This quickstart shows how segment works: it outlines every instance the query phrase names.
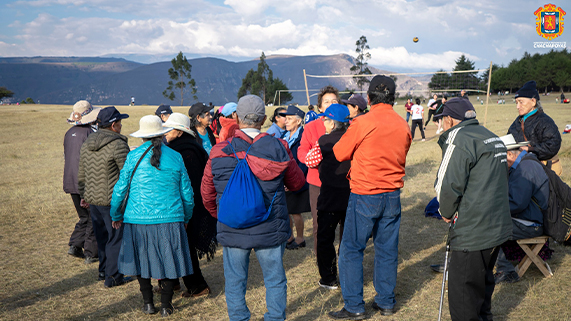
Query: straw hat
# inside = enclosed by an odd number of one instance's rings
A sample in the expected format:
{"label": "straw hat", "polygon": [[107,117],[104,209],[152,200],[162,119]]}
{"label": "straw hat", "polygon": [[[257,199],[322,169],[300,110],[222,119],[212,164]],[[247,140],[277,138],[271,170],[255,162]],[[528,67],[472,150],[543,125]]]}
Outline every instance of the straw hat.
{"label": "straw hat", "polygon": [[522,142],[518,143],[515,141],[515,139],[512,134],[510,134],[500,137],[507,149],[508,150],[518,149],[521,147],[529,145],[529,141]]}
{"label": "straw hat", "polygon": [[68,123],[72,125],[83,125],[95,122],[101,108],[94,108],[88,101],[84,100],[79,100],[81,101],[76,102],[73,107],[73,111],[70,116],[67,120]]}
{"label": "straw hat", "polygon": [[190,128],[190,118],[187,116],[181,113],[176,113],[176,112],[171,114],[169,118],[163,125],[163,127],[171,127],[171,128],[183,131],[194,136],[195,134]]}
{"label": "straw hat", "polygon": [[174,129],[169,127],[167,128],[163,127],[161,119],[155,115],[148,115],[142,117],[139,123],[140,125],[140,129],[130,135],[134,137],[143,138],[151,138],[164,135],[166,133]]}

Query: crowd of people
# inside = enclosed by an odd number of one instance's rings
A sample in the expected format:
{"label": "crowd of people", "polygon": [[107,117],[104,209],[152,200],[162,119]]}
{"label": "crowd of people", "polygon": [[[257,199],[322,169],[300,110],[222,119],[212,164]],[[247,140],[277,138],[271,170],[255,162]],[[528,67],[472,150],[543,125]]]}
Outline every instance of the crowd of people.
{"label": "crowd of people", "polygon": [[[401,202],[407,156],[418,126],[425,141],[424,128],[433,116],[443,157],[434,185],[442,219],[449,224],[448,241],[451,251],[449,267],[449,303],[452,320],[492,320],[491,299],[496,282],[517,282],[519,277],[501,249],[505,241],[542,235],[542,210],[546,209],[549,195],[548,180],[539,162],[561,174],[561,165],[557,156],[562,141],[556,125],[541,107],[535,81],[526,82],[516,94],[518,116],[504,137],[499,137],[478,123],[475,110],[466,96],[449,99],[435,95],[429,103],[429,117],[424,123],[424,107],[408,99],[406,120],[394,111],[396,84],[389,76],[374,76],[365,97],[356,94],[340,97],[338,89],[327,85],[318,93],[317,113],[311,107],[308,114],[294,105],[275,108],[268,131],[260,131],[266,120],[266,106],[259,96],[247,95],[220,108],[212,117],[212,107],[199,102],[191,106],[187,115],[173,112],[169,105],[160,105],[154,114],[140,118],[139,130],[129,135],[143,140],[139,146],[130,148],[122,131],[122,121],[130,117],[113,107],[97,108],[83,100],[76,103],[68,120],[71,126],[64,138],[64,191],[70,194],[79,218],[69,242],[69,254],[84,259],[86,264],[99,263],[99,278],[108,289],[137,279],[143,299],[142,312],[167,317],[175,311],[171,301],[182,280],[186,289],[182,297],[208,296],[211,290],[200,269],[199,258],[211,259],[222,245],[227,312],[230,320],[249,320],[251,315],[245,300],[251,251],[255,252],[263,275],[266,292],[266,320],[286,319],[287,280],[283,262],[284,251],[306,248],[303,213],[312,212],[313,244],[320,278],[315,284],[327,290],[341,289],[344,305],[341,310],[328,312],[332,319],[362,320],[368,318],[363,297],[363,257],[369,238],[374,242],[374,286],[376,295],[370,307],[385,316],[397,313],[395,291],[397,276]],[[160,293],[161,308],[155,308],[154,293]],[[340,244],[337,252],[334,245],[338,228]],[[413,128],[407,125],[412,115]],[[154,288],[151,279],[159,280]]]}

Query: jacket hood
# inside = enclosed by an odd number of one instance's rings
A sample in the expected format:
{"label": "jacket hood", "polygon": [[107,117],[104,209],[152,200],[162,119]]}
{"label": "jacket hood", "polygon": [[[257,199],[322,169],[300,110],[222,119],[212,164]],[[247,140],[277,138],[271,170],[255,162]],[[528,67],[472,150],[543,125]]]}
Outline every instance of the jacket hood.
{"label": "jacket hood", "polygon": [[97,151],[99,150],[113,141],[119,139],[121,139],[128,143],[128,138],[125,136],[112,131],[107,129],[101,129],[89,136],[89,139],[85,141],[86,146],[88,150],[93,151]]}
{"label": "jacket hood", "polygon": [[233,124],[237,124],[236,120],[231,118],[222,117],[218,119],[220,120],[219,121],[222,126],[225,127],[231,126]]}

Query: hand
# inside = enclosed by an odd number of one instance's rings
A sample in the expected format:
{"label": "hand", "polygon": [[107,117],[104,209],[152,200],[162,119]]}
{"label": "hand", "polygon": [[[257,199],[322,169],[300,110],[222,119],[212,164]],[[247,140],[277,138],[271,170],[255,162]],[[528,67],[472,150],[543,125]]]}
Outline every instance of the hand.
{"label": "hand", "polygon": [[80,202],[80,206],[83,208],[87,208],[85,209],[89,208],[89,204],[87,202],[86,203],[84,199],[81,199]]}
{"label": "hand", "polygon": [[185,231],[188,227],[188,223],[184,223]]}
{"label": "hand", "polygon": [[119,220],[121,221],[113,221],[112,223],[112,227],[115,229],[119,229],[121,227],[123,220]]}
{"label": "hand", "polygon": [[288,189],[287,186],[284,185],[284,188],[286,192],[290,190]]}
{"label": "hand", "polygon": [[449,218],[442,217],[443,221],[449,224],[450,222],[451,224],[452,219],[447,219]]}

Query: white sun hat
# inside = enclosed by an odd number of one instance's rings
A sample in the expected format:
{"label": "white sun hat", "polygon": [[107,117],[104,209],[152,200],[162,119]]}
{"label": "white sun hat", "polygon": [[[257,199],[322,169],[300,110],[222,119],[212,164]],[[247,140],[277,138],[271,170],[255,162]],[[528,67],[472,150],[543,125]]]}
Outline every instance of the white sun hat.
{"label": "white sun hat", "polygon": [[195,134],[190,128],[190,118],[187,116],[181,113],[177,113],[175,112],[170,115],[168,119],[162,126],[165,127],[171,127],[171,128],[183,131],[189,134],[194,136]]}
{"label": "white sun hat", "polygon": [[521,147],[529,145],[529,141],[522,142],[518,143],[515,141],[515,139],[512,134],[510,134],[500,137],[507,149],[508,150],[518,149]]}
{"label": "white sun hat", "polygon": [[148,115],[142,117],[139,122],[140,126],[139,130],[129,135],[134,137],[143,138],[150,138],[154,137],[161,136],[174,129],[170,127],[166,128],[162,126],[162,121],[158,116],[154,115]]}
{"label": "white sun hat", "polygon": [[95,122],[99,113],[102,108],[94,107],[87,101],[85,100],[81,100],[76,102],[73,107],[73,111],[70,116],[67,120],[68,123],[72,125],[83,125]]}

